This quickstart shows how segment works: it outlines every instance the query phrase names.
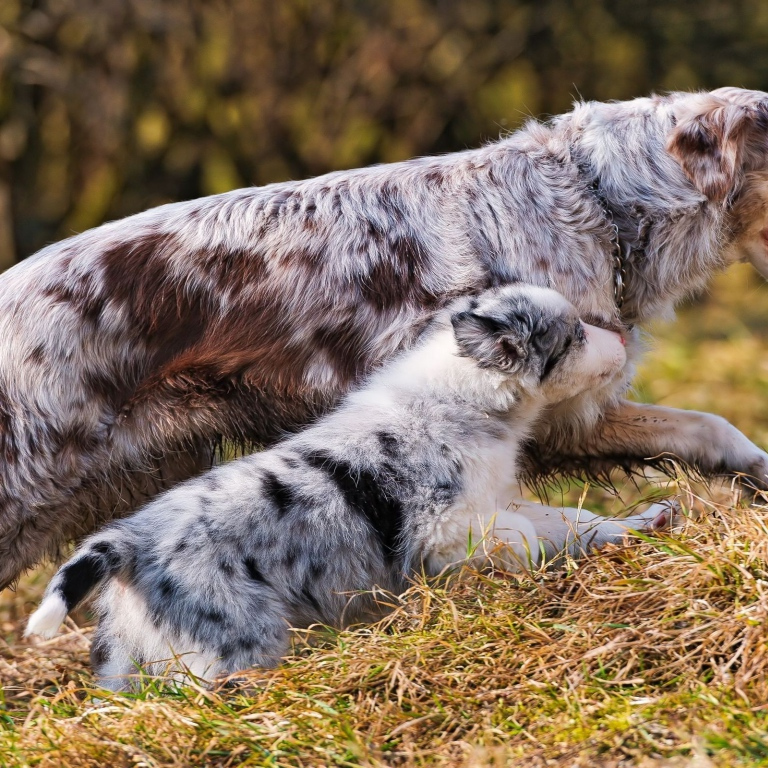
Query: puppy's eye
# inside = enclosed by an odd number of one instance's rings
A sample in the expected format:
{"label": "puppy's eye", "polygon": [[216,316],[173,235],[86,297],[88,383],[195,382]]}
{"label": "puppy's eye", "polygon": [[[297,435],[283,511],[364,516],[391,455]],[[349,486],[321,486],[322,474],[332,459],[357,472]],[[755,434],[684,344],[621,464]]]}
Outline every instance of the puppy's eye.
{"label": "puppy's eye", "polygon": [[556,348],[551,350],[550,354],[546,360],[540,377],[540,381],[544,381],[547,377],[566,355],[574,342],[574,338],[569,335],[563,339],[561,344]]}

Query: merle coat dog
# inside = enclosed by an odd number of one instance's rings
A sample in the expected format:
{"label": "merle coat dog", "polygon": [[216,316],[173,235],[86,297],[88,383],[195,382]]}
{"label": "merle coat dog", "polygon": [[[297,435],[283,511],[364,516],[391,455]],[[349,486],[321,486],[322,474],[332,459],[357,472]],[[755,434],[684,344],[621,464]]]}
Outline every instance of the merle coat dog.
{"label": "merle coat dog", "polygon": [[25,567],[205,466],[219,440],[266,445],[330,408],[365,374],[415,342],[428,317],[455,297],[517,280],[558,289],[593,323],[625,330],[628,354],[624,377],[553,408],[533,434],[525,459],[530,474],[583,470],[598,473],[617,464],[631,468],[672,455],[706,473],[747,473],[758,486],[766,486],[768,455],[719,417],[627,402],[623,399],[641,349],[633,326],[672,313],[674,305],[734,260],[749,260],[768,275],[768,93],[723,88],[711,93],[680,93],[616,103],[582,103],[546,124],[532,122],[508,137],[477,150],[331,174],[311,180],[270,185],[162,207],[83,233],[45,249],[0,277],[0,586],[10,584]]}
{"label": "merle coat dog", "polygon": [[347,396],[339,409],[271,449],[216,468],[165,493],[137,513],[91,536],[52,580],[40,609],[30,618],[28,633],[54,634],[68,611],[100,585],[99,623],[91,654],[101,683],[116,690],[127,687],[138,666],[153,674],[180,677],[185,665],[198,677],[208,678],[258,665],[273,666],[288,650],[291,627],[340,626],[377,613],[373,589],[399,593],[418,571],[433,575],[468,558],[482,563],[488,548],[494,561],[518,568],[569,548],[574,554],[623,535],[628,528],[655,528],[667,523],[671,513],[666,508],[619,521],[572,509],[554,517],[538,505],[506,507],[515,492],[516,458],[523,440],[544,408],[621,376],[626,357],[620,335],[581,323],[574,307],[555,291],[531,286],[509,286],[459,300],[436,320],[416,348],[402,354],[373,375],[365,386]]}

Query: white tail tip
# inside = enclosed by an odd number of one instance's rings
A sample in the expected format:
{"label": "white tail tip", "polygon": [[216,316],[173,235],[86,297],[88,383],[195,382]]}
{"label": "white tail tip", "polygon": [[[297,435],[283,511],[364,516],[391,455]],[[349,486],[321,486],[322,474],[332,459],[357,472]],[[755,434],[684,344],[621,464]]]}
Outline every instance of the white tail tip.
{"label": "white tail tip", "polygon": [[67,607],[59,593],[54,592],[45,598],[39,608],[30,616],[23,636],[38,635],[46,639],[54,637],[67,615]]}

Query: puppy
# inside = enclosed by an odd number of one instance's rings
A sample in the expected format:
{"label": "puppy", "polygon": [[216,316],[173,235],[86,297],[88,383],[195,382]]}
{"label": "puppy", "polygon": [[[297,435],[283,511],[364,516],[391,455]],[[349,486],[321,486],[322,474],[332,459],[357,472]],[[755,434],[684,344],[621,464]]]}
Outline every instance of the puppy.
{"label": "puppy", "polygon": [[420,344],[373,375],[363,388],[348,395],[338,410],[267,451],[234,461],[174,488],[134,515],[91,536],[53,579],[40,608],[30,618],[26,634],[53,635],[68,612],[103,583],[97,605],[100,619],[91,658],[101,684],[123,690],[138,666],[152,674],[183,678],[184,668],[205,679],[253,666],[274,666],[288,650],[290,627],[341,626],[377,614],[372,588],[400,593],[419,570],[431,576],[466,559],[483,561],[483,548],[468,552],[468,541],[478,542],[489,532],[503,543],[501,558],[509,568],[535,565],[566,550],[576,554],[621,536],[628,529],[666,525],[669,511],[654,511],[622,520],[604,519],[583,511],[507,506],[515,494],[515,462],[521,445],[544,408],[619,377],[626,358],[621,336],[580,322],[574,306],[553,290],[516,284],[459,300],[438,316]]}

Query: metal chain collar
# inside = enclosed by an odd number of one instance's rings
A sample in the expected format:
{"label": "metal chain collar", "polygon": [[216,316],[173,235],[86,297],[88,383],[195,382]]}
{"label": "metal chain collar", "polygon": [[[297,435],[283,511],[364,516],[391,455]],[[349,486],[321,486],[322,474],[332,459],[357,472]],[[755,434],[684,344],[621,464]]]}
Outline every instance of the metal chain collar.
{"label": "metal chain collar", "polygon": [[610,212],[606,210],[613,229],[612,246],[613,276],[613,286],[614,298],[617,308],[621,311],[624,301],[624,292],[627,273],[627,262],[631,252],[631,247],[627,244],[622,244],[619,234],[618,227],[614,221]]}
{"label": "metal chain collar", "polygon": [[624,301],[625,295],[625,286],[627,275],[627,267],[632,251],[632,246],[621,240],[618,226],[615,221],[611,210],[601,193],[596,182],[590,186],[612,230],[611,245],[611,255],[613,274],[613,291],[615,303],[620,314]]}

